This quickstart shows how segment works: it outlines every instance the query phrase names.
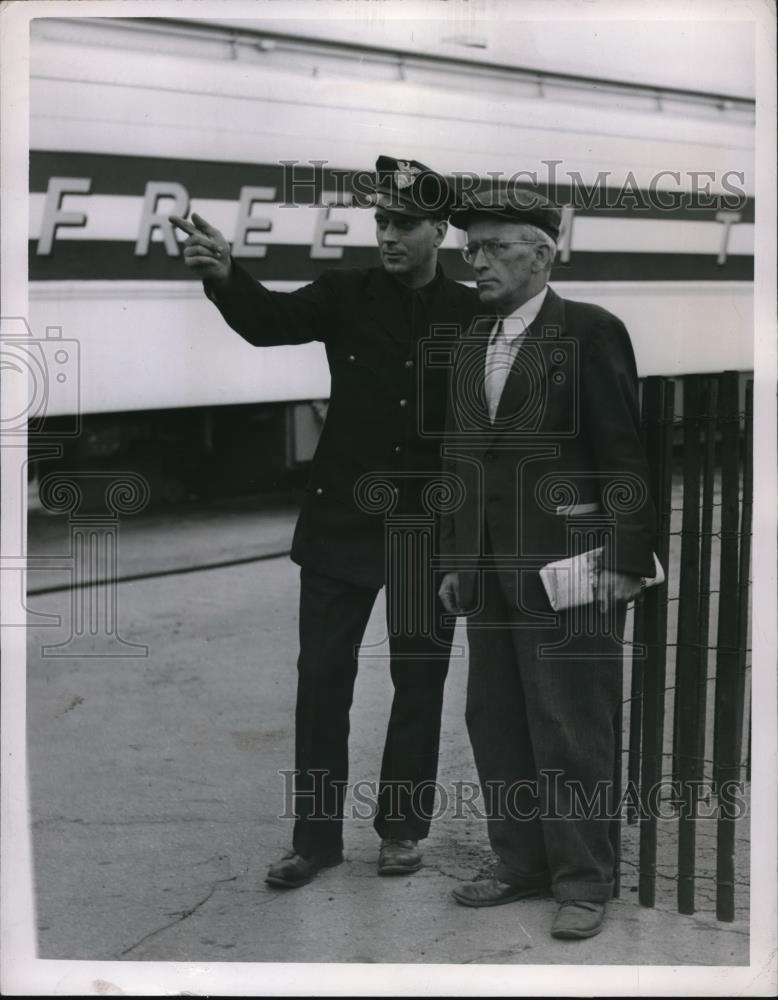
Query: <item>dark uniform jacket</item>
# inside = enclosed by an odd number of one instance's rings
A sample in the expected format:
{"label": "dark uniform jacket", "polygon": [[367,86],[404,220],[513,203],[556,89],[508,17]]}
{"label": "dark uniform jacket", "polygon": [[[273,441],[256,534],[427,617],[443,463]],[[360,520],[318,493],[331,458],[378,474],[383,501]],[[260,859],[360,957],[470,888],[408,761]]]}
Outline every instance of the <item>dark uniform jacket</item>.
{"label": "dark uniform jacket", "polygon": [[[489,419],[484,388],[484,361],[494,319],[479,321],[458,346],[453,376],[445,464],[464,483],[464,501],[456,512],[444,518],[441,544],[449,566],[460,574],[460,602],[465,609],[478,606],[478,570],[487,531],[490,550],[501,560],[518,606],[545,612],[550,610],[537,570],[544,564],[596,546],[605,536],[612,546],[612,569],[640,576],[654,576],[655,512],[649,492],[648,470],[640,434],[637,373],[630,339],[622,321],[599,306],[565,300],[549,288],[540,312],[522,342],[502,393],[494,426]],[[594,534],[581,533],[585,523]]]}
{"label": "dark uniform jacket", "polygon": [[[385,582],[384,517],[419,512],[421,485],[439,471],[450,365],[420,365],[421,342],[432,335],[442,346],[454,343],[480,310],[476,291],[446,278],[439,267],[434,281],[418,291],[408,289],[380,268],[361,270],[327,270],[314,282],[289,294],[267,290],[235,263],[229,285],[217,289],[206,282],[206,291],[228,324],[253,346],[324,342],[332,380],[328,413],[316,452],[293,542],[291,557],[298,564],[338,578],[378,589]],[[372,474],[386,483],[369,486],[362,478]],[[360,480],[364,489],[354,496]]]}

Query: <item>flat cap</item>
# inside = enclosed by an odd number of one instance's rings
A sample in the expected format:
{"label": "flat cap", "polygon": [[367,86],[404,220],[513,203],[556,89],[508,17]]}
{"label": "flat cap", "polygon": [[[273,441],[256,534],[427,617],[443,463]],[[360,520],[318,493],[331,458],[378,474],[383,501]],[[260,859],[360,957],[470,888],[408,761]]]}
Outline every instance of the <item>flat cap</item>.
{"label": "flat cap", "polygon": [[465,230],[470,223],[478,218],[494,218],[504,222],[534,225],[556,241],[559,236],[561,221],[561,210],[542,195],[517,186],[501,187],[482,192],[469,192],[464,201],[453,208],[450,221],[453,226]]}
{"label": "flat cap", "polygon": [[442,218],[448,216],[452,202],[452,193],[445,178],[418,161],[397,159],[383,155],[376,160],[376,176],[373,190],[376,206],[395,213],[421,218]]}

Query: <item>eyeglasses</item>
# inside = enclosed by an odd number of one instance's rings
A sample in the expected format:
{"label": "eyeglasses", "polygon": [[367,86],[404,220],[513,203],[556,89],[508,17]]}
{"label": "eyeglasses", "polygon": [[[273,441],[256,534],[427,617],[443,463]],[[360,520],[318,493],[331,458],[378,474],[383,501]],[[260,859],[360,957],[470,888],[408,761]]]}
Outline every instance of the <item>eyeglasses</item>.
{"label": "eyeglasses", "polygon": [[521,244],[532,245],[537,245],[537,240],[529,241],[530,240],[511,241],[487,240],[483,242],[471,242],[464,245],[461,252],[464,259],[467,263],[472,263],[475,259],[479,251],[483,251],[487,260],[499,259],[503,256],[509,246]]}

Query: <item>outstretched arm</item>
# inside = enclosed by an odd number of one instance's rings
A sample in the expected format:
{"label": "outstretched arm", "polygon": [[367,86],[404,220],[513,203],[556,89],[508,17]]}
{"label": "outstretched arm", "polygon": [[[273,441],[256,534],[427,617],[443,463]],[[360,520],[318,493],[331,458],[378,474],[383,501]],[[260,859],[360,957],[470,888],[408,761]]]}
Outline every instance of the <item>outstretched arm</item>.
{"label": "outstretched arm", "polygon": [[254,346],[270,346],[284,344],[298,344],[316,340],[326,340],[332,322],[333,306],[331,287],[325,275],[309,285],[290,293],[274,292],[265,288],[231,258],[230,246],[223,234],[194,212],[190,221],[174,215],[169,217],[172,223],[188,235],[182,246],[184,263],[203,281],[205,293],[217,307],[228,325]]}

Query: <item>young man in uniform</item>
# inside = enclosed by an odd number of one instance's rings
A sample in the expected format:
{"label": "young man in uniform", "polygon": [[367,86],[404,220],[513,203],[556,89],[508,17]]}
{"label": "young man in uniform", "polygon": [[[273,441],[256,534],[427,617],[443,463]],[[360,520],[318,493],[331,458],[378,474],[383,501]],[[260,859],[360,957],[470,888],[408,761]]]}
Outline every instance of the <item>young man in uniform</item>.
{"label": "young man in uniform", "polygon": [[[386,557],[385,512],[390,507],[390,516],[428,514],[429,488],[440,475],[440,446],[448,388],[449,370],[421,365],[420,343],[435,327],[444,328],[439,340],[443,347],[468,326],[480,307],[476,291],[446,278],[436,258],[446,233],[451,197],[446,180],[419,162],[378,157],[374,194],[376,234],[382,266],[363,270],[328,269],[316,281],[289,294],[267,290],[232,259],[225,237],[201,218],[173,220],[189,234],[184,244],[184,261],[204,282],[205,290],[228,324],[253,346],[323,342],[333,380],[328,411],[293,540],[291,557],[301,568],[294,800],[296,819],[291,852],[269,869],[268,883],[292,888],[309,882],[320,869],[341,863],[344,794],[348,776],[349,712],[357,669],[357,652],[379,589],[387,585],[387,607],[401,605],[402,594],[419,590],[418,567],[404,568]],[[403,627],[389,626],[389,642],[394,698],[385,742],[374,826],[381,839],[378,874],[407,874],[422,867],[418,841],[427,837],[434,800],[442,703],[453,625],[440,621],[444,613],[430,569],[421,589],[428,597],[433,627],[418,613]],[[374,513],[375,496],[389,498],[382,513]]]}

